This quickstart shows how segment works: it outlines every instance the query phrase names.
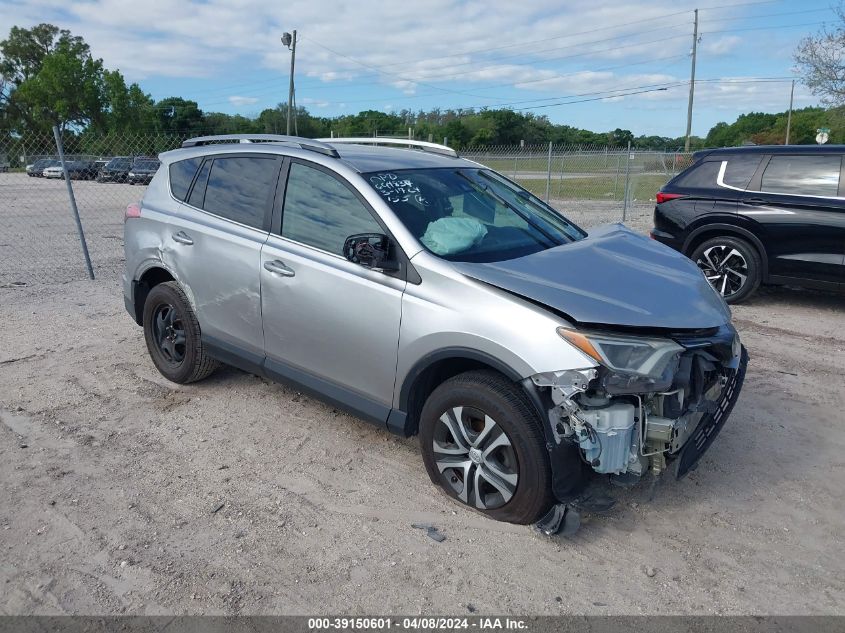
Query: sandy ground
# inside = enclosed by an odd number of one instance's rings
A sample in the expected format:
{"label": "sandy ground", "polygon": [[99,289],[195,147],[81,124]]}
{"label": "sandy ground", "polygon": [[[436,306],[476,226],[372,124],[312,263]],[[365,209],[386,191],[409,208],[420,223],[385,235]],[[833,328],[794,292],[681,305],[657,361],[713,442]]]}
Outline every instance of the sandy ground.
{"label": "sandy ground", "polygon": [[[845,380],[845,297],[804,291],[767,290],[734,314],[752,357],[746,385],[731,419],[695,473],[683,481],[661,481],[650,501],[647,485],[626,491],[610,514],[588,517],[574,539],[546,538],[530,528],[497,523],[454,504],[427,481],[415,438],[403,440],[282,386],[229,368],[198,385],[180,386],[164,381],[148,359],[141,331],[124,311],[118,281],[114,279],[0,291],[0,614],[292,614],[338,613],[683,614],[845,614],[845,511]],[[440,544],[410,526],[414,522],[433,522],[447,538]]]}

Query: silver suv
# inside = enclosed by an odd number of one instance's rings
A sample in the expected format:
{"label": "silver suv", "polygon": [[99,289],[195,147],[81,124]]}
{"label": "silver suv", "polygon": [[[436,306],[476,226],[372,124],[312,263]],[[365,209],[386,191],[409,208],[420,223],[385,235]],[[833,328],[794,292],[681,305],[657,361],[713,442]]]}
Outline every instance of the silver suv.
{"label": "silver suv", "polygon": [[678,477],[692,469],[724,424],[741,388],[747,360],[726,306],[695,265],[679,253],[617,224],[586,232],[510,180],[437,144],[383,139],[309,139],[263,135],[195,138],[160,156],[161,164],[141,201],[126,210],[124,291],[127,310],[144,330],[147,347],[157,369],[172,382],[187,383],[206,378],[221,362],[294,385],[402,436],[418,434],[427,474],[453,498],[494,518],[517,523],[541,522],[551,532],[573,513],[595,473],[627,482],[671,467]]}

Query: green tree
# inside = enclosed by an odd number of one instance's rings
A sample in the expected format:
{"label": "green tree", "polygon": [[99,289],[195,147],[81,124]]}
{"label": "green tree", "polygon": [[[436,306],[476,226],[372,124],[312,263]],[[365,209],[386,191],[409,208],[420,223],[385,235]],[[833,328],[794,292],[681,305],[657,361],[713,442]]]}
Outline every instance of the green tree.
{"label": "green tree", "polygon": [[155,115],[158,129],[165,133],[181,136],[195,135],[207,130],[204,116],[195,101],[186,100],[180,97],[168,97],[155,103]]}
{"label": "green tree", "polygon": [[845,6],[841,2],[836,9],[838,23],[832,28],[825,27],[823,31],[815,35],[809,36],[801,40],[794,54],[794,58],[797,68],[801,75],[803,83],[809,87],[814,94],[822,97],[822,102],[828,105],[845,105],[845,33]]}
{"label": "green tree", "polygon": [[13,121],[12,126],[19,131],[48,131],[52,125],[80,127],[92,122],[98,123],[102,120],[104,85],[102,60],[92,58],[89,47],[82,38],[49,24],[40,24],[30,29],[12,27],[7,39],[0,43],[0,74],[4,79],[0,91],[0,102],[5,118]]}
{"label": "green tree", "polygon": [[104,99],[105,107],[104,126],[107,131],[113,133],[119,133],[143,131],[154,131],[156,127],[156,119],[153,99],[142,91],[137,82],[127,86],[122,74],[118,71],[104,70]]}

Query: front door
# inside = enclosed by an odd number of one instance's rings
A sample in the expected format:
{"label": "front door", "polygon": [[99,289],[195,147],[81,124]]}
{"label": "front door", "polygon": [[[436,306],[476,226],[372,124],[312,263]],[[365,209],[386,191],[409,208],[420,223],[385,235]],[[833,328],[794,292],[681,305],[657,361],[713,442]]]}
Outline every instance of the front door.
{"label": "front door", "polygon": [[391,406],[396,371],[402,296],[406,281],[350,262],[341,255],[345,238],[358,233],[385,233],[369,207],[351,185],[323,167],[302,161],[291,161],[285,191],[280,235],[271,233],[261,252],[261,292],[267,369],[278,376],[293,380],[324,395],[374,421],[385,423]]}

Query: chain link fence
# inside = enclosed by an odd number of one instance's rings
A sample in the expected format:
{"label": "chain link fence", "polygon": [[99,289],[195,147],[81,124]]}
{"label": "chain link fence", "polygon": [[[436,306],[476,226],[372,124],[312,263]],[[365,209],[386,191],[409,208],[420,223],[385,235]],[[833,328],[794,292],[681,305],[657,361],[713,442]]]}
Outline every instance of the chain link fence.
{"label": "chain link fence", "polygon": [[624,222],[636,230],[647,231],[651,225],[655,194],[668,180],[691,164],[692,153],[648,151],[634,149],[584,146],[563,146],[547,145],[472,148],[460,152],[462,156],[483,164],[507,176],[539,197],[545,200],[577,224],[585,228],[611,222]]}
{"label": "chain link fence", "polygon": [[[459,153],[504,174],[552,205],[585,229],[602,223],[623,221],[639,231],[650,227],[655,194],[664,183],[690,163],[691,154],[576,146],[515,146],[467,148]],[[0,287],[67,282],[89,276],[55,139],[50,136],[24,136],[0,145]],[[185,137],[170,135],[85,135],[63,138],[65,161],[94,273],[98,277],[119,277],[123,263],[123,214],[127,205],[142,198],[146,185],[130,181],[129,170],[133,164],[180,146]]]}

